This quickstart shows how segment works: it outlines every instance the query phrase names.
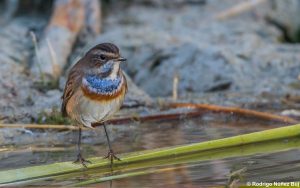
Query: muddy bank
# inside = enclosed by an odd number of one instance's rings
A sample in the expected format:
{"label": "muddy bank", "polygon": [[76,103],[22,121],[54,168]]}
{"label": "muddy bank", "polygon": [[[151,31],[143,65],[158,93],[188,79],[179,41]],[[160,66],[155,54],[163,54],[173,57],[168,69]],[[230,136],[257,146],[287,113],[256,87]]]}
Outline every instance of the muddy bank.
{"label": "muddy bank", "polygon": [[40,85],[34,82],[29,72],[31,63],[35,55],[34,45],[29,32],[34,30],[39,38],[41,31],[45,28],[47,21],[47,16],[38,19],[22,15],[15,16],[9,23],[2,24],[0,34],[1,45],[0,84],[2,88],[0,92],[0,121],[13,123],[18,122],[35,122],[44,118],[42,113],[51,114],[54,108],[58,111],[61,101],[61,96],[68,68],[93,44],[101,42],[112,42],[120,46],[122,54],[129,60],[124,69],[138,87],[132,86],[126,102],[132,105],[136,102],[149,103],[148,93],[154,100],[158,97],[171,97],[174,74],[179,77],[178,90],[180,100],[229,105],[247,106],[255,109],[261,104],[270,109],[276,107],[280,109],[300,106],[298,102],[294,101],[288,104],[281,102],[289,96],[298,96],[300,92],[299,78],[300,68],[300,44],[282,43],[282,31],[266,21],[258,12],[252,11],[245,12],[238,16],[222,20],[215,19],[217,14],[242,1],[203,1],[196,3],[186,3],[179,1],[179,6],[167,6],[162,3],[147,4],[140,2],[136,4],[118,5],[113,4],[104,6],[106,10],[104,15],[103,32],[93,40],[87,42],[86,48],[76,48],[70,58],[64,74],[55,85]]}
{"label": "muddy bank", "polygon": [[219,7],[212,3],[208,3],[204,5],[193,6],[186,5],[176,9],[148,8],[137,6],[130,7],[126,13],[118,14],[113,18],[107,18],[108,25],[103,35],[98,37],[98,41],[110,40],[119,44],[126,49],[126,54],[131,60],[128,64],[127,71],[137,84],[153,96],[170,96],[172,92],[172,82],[175,74],[179,74],[179,92],[184,96],[188,93],[202,93],[222,91],[231,92],[251,93],[257,95],[264,93],[270,93],[276,95],[300,92],[294,85],[299,82],[298,77],[300,71],[299,60],[300,45],[294,44],[284,44],[279,41],[282,33],[264,20],[249,13],[243,16],[223,21],[218,21],[214,19]]}

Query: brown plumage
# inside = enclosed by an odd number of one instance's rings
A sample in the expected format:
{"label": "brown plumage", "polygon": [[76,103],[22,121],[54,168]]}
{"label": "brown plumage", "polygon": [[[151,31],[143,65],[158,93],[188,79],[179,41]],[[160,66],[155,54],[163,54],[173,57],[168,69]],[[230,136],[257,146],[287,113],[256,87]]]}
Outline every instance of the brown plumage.
{"label": "brown plumage", "polygon": [[[97,45],[88,51],[83,58],[78,61],[71,69],[67,80],[62,98],[61,113],[62,111],[63,116],[67,116],[79,124],[79,130],[78,151],[77,162],[81,162],[85,167],[86,160],[81,155],[80,149],[81,133],[81,126],[91,127],[93,123],[106,121],[109,118],[117,111],[118,111],[122,104],[127,90],[127,84],[126,79],[120,68],[120,63],[127,60],[120,56],[118,47],[110,43],[103,43]],[[114,154],[110,145],[109,139],[105,125],[104,126],[109,146],[109,151],[107,157],[111,159],[111,163],[114,159],[118,159]]]}
{"label": "brown plumage", "polygon": [[74,91],[78,89],[81,85],[81,83],[83,75],[84,72],[80,70],[84,68],[83,65],[85,60],[83,59],[82,59],[77,63],[76,63],[70,71],[69,76],[68,74],[68,79],[65,86],[64,92],[62,96],[62,100],[61,111],[63,115],[63,116],[67,117],[66,106],[69,100],[74,93]]}

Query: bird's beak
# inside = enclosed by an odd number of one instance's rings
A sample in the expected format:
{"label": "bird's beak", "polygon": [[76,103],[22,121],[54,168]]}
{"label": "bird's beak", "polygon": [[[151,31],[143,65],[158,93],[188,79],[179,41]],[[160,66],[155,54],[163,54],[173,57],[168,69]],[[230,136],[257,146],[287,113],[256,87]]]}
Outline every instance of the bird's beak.
{"label": "bird's beak", "polygon": [[121,57],[117,59],[119,62],[123,62],[127,61],[127,59],[122,57]]}

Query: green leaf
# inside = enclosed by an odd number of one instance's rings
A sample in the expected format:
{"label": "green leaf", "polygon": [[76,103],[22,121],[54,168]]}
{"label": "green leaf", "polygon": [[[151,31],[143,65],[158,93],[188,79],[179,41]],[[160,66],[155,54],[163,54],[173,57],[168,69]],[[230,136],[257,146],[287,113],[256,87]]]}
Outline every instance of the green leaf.
{"label": "green leaf", "polygon": [[[166,166],[176,164],[191,163],[203,161],[258,154],[259,153],[271,153],[300,147],[300,133],[300,124],[296,125],[273,129],[221,139],[179,146],[136,152],[120,155],[122,161],[115,161],[113,167],[113,172],[112,176],[109,161],[98,157],[89,159],[92,163],[87,170],[80,165],[69,162],[63,162],[46,165],[36,166],[10,170],[0,171],[0,185],[26,185],[36,183],[41,183],[47,180],[64,181],[82,176],[84,174],[89,176],[88,181],[81,181],[77,184],[71,186],[79,185],[77,186],[87,185],[100,182],[152,173],[158,173],[171,168],[166,168]],[[73,182],[79,181],[75,179]]]}

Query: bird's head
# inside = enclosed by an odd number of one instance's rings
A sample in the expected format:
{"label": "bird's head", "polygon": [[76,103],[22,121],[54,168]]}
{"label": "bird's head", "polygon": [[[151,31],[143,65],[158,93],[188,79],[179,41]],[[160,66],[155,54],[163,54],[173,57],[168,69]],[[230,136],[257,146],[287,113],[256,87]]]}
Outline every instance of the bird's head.
{"label": "bird's head", "polygon": [[118,75],[120,68],[120,63],[126,61],[126,59],[120,56],[119,50],[117,46],[111,43],[102,43],[97,45],[87,52],[85,56],[85,62],[88,69],[87,69],[89,74],[94,74],[98,75],[103,78],[109,78],[114,79]]}

